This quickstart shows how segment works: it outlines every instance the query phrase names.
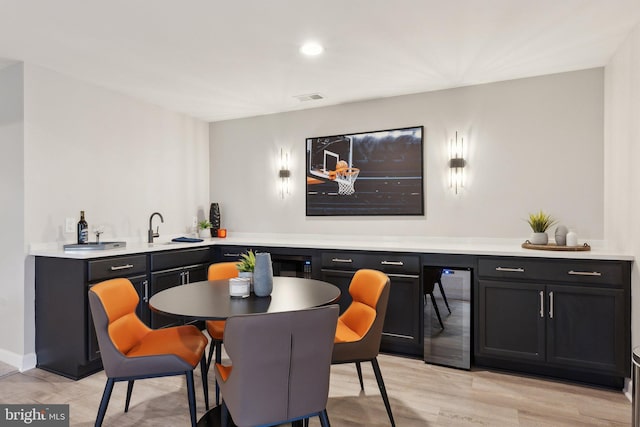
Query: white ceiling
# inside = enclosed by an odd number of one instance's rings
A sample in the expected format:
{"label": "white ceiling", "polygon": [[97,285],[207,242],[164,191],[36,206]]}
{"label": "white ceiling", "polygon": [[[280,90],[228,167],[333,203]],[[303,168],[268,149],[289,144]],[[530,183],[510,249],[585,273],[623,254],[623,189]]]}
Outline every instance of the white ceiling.
{"label": "white ceiling", "polygon": [[[208,121],[216,121],[333,104],[603,66],[640,18],[640,0],[100,0],[0,0],[0,58],[35,64],[145,100],[152,103]],[[297,52],[302,42],[312,39],[323,43],[326,52],[318,58],[303,57]],[[320,92],[325,100],[300,102],[293,96]]]}

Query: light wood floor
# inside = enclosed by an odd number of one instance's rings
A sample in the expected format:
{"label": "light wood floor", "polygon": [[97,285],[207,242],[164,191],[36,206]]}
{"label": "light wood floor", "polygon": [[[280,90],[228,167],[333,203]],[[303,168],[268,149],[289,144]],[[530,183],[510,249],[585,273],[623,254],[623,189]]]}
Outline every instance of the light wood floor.
{"label": "light wood floor", "polygon": [[[380,354],[379,361],[390,399],[397,426],[629,426],[631,421],[631,404],[621,392],[478,369],[466,371],[429,365],[418,360]],[[0,403],[28,404],[33,403],[51,404],[70,403],[71,426],[93,426],[105,382],[104,372],[100,372],[79,381],[73,381],[36,368],[23,373],[11,373],[0,378]],[[129,413],[123,413],[126,383],[116,383],[106,417],[104,426],[188,426],[188,407],[184,377],[170,377],[136,381]],[[328,406],[329,418],[333,427],[366,426],[388,426],[389,422],[370,365],[363,365],[365,392],[360,391],[354,364],[332,366],[330,396]],[[196,374],[196,392],[199,418],[203,413],[204,407],[200,377],[197,369]],[[310,422],[313,427],[320,426],[316,418]],[[215,395],[211,389],[211,401]]]}

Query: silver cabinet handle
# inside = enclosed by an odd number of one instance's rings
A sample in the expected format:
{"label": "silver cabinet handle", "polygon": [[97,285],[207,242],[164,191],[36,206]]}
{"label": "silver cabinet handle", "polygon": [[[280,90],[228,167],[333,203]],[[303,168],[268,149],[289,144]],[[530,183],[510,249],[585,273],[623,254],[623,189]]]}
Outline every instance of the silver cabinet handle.
{"label": "silver cabinet handle", "polygon": [[144,289],[144,296],[143,301],[148,303],[149,299],[148,290],[148,282],[146,279],[143,283]]}
{"label": "silver cabinet handle", "polygon": [[134,267],[134,265],[130,264],[125,264],[127,265],[115,266],[111,266],[110,269],[112,271],[117,271],[121,270],[130,269]]}
{"label": "silver cabinet handle", "polygon": [[226,257],[240,257],[240,253],[224,253],[223,256]]}
{"label": "silver cabinet handle", "polygon": [[523,268],[516,268],[500,267],[496,267],[495,269],[496,271],[509,272],[525,272],[525,269]]}
{"label": "silver cabinet handle", "polygon": [[384,260],[379,264],[384,265],[402,266],[405,264],[401,261],[388,261]]}
{"label": "silver cabinet handle", "polygon": [[181,280],[181,285],[184,285],[185,283],[185,272],[181,272],[180,274]]}
{"label": "silver cabinet handle", "polygon": [[549,308],[549,318],[552,319],[553,319],[554,304],[553,295],[553,291],[550,291],[549,294],[549,301],[550,299]]}
{"label": "silver cabinet handle", "polygon": [[593,272],[585,271],[577,271],[572,270],[568,271],[569,276],[570,275],[589,276],[597,276],[599,277],[603,275],[599,272],[591,271]]}
{"label": "silver cabinet handle", "polygon": [[543,318],[544,316],[544,291],[539,291],[540,301],[540,317]]}
{"label": "silver cabinet handle", "polygon": [[334,258],[333,257],[332,262],[341,263],[351,263],[354,261],[351,259],[344,259],[338,258]]}
{"label": "silver cabinet handle", "polygon": [[190,273],[188,270],[186,273],[186,282],[187,284],[190,283]]}

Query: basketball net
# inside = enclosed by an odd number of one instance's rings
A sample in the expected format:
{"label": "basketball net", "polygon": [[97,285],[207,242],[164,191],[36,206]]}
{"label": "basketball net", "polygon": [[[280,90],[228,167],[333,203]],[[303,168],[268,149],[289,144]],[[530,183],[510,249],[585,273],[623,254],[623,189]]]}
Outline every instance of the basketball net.
{"label": "basketball net", "polygon": [[338,184],[338,195],[350,195],[355,192],[354,183],[358,176],[360,170],[357,168],[344,168],[336,170],[336,176],[335,180]]}

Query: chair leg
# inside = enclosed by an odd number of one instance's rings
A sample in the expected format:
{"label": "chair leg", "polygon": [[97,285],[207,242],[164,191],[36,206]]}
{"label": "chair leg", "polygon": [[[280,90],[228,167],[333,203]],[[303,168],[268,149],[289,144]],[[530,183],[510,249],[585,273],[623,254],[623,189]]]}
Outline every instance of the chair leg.
{"label": "chair leg", "polygon": [[97,416],[95,423],[95,427],[99,427],[101,426],[105,416],[107,408],[113,388],[114,380],[108,377],[105,387],[99,408]]}
{"label": "chair leg", "polygon": [[231,426],[230,421],[230,415],[227,406],[223,399],[221,407],[221,426],[224,427],[229,427]]}
{"label": "chair leg", "polygon": [[371,361],[376,379],[379,387],[380,392],[382,396],[387,413],[391,422],[391,426],[395,427],[395,421],[394,421],[389,401],[384,383],[378,362],[376,357]]}
{"label": "chair leg", "polygon": [[362,371],[360,362],[355,362],[358,376],[360,385],[361,386],[361,390],[364,390],[363,379],[362,375]]}
{"label": "chair leg", "polygon": [[130,402],[131,397],[134,383],[134,380],[129,380],[128,382],[126,398],[125,407],[124,412],[127,413],[129,408]]}
{"label": "chair leg", "polygon": [[309,418],[305,418],[304,421],[304,427],[309,427]]}
{"label": "chair leg", "polygon": [[444,325],[442,321],[436,301],[434,296],[432,292],[430,295],[434,309],[436,313],[438,319],[442,329],[445,329]]}
{"label": "chair leg", "polygon": [[[215,359],[216,363],[221,363],[221,350],[222,342],[218,340],[216,347],[216,352]],[[219,403],[219,394],[220,394],[219,390],[219,386],[217,382],[217,381],[217,377],[213,377],[216,378],[215,382],[216,394],[216,405],[220,404]]]}
{"label": "chair leg", "polygon": [[216,346],[217,341],[213,339],[212,338],[209,350],[208,360],[207,367],[207,372],[209,372],[210,366],[212,362],[213,358],[213,353]]}
{"label": "chair leg", "polygon": [[209,399],[208,390],[207,367],[207,361],[204,355],[203,353],[203,355],[200,363],[201,369],[201,374],[202,378],[203,390],[205,402],[205,406],[207,411],[209,410]]}
{"label": "chair leg", "polygon": [[326,408],[324,410],[320,412],[319,416],[321,425],[323,427],[330,427],[330,424]]}
{"label": "chair leg", "polygon": [[196,427],[196,408],[195,393],[194,384],[193,371],[186,372],[187,386],[188,398],[190,413],[191,423],[192,427]]}
{"label": "chair leg", "polygon": [[438,280],[437,284],[438,283],[440,291],[446,306],[450,314],[451,314],[451,310],[445,293],[443,287],[441,280]]}

